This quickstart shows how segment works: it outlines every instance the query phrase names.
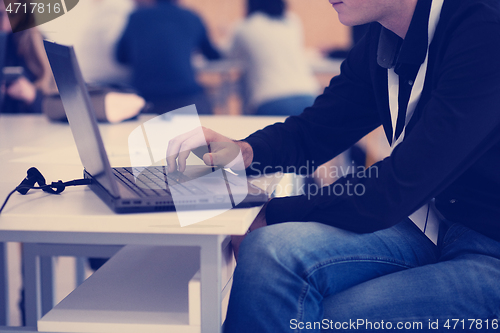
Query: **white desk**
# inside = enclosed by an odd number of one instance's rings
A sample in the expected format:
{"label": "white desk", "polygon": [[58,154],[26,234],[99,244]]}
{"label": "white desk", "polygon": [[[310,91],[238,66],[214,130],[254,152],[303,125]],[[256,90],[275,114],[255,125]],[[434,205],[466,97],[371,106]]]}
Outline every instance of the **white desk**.
{"label": "white desk", "polygon": [[[201,329],[203,333],[220,331],[221,317],[221,304],[221,245],[228,235],[245,233],[260,207],[228,211],[214,218],[181,229],[175,213],[159,213],[116,215],[86,187],[68,188],[62,195],[55,196],[39,192],[30,192],[27,196],[13,195],[0,218],[0,242],[23,242],[27,251],[38,243],[65,244],[122,245],[126,244],[141,245],[195,246],[200,248],[201,298]],[[26,175],[26,170],[32,166],[37,166],[48,181],[82,178],[82,169],[68,125],[50,123],[41,116],[9,116],[1,115],[0,120],[0,196],[2,200],[11,189],[15,188]],[[280,117],[252,117],[206,116],[201,118],[202,125],[234,138],[239,139],[268,124],[284,119]],[[100,125],[101,130],[112,166],[127,165],[126,143],[129,134],[140,122],[125,122],[118,125]],[[28,295],[38,295],[40,288],[40,278],[25,283],[27,315],[27,324],[35,327],[40,311],[39,299]],[[26,275],[37,274],[37,264],[25,263]],[[140,117],[141,122],[150,118]]]}

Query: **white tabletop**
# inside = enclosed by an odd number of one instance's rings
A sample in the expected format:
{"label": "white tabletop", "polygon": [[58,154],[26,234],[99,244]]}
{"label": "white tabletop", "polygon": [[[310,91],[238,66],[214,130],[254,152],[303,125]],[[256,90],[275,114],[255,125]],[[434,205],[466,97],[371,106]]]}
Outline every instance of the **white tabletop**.
{"label": "white tabletop", "polygon": [[[64,242],[94,244],[140,244],[146,242],[160,244],[167,235],[177,236],[243,234],[260,209],[259,207],[248,209],[234,209],[202,222],[186,227],[180,227],[175,213],[114,214],[88,187],[67,188],[62,195],[51,195],[38,191],[31,191],[25,196],[14,193],[0,217],[0,241],[41,242]],[[8,193],[19,184],[26,175],[26,170],[32,166],[37,166],[49,182],[59,180],[67,181],[73,179],[82,178],[82,168],[68,124],[50,122],[42,116],[17,116],[1,115],[0,123],[0,198],[2,202]],[[234,139],[241,139],[254,131],[267,125],[285,119],[280,117],[201,116],[202,125],[213,129]],[[100,129],[112,166],[123,166],[122,162],[129,160],[127,154],[127,139],[130,132],[143,122],[152,117],[141,116],[139,121],[130,121],[115,125],[101,124]],[[260,180],[268,184],[276,181],[269,177]]]}

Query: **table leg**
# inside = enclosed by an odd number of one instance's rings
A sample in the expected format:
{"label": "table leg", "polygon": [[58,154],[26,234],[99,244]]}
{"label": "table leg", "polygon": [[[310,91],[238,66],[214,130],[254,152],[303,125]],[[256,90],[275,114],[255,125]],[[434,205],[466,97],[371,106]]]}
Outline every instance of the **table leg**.
{"label": "table leg", "polygon": [[200,260],[201,280],[201,333],[217,333],[221,331],[221,250],[222,236],[207,236],[201,246]]}
{"label": "table leg", "polygon": [[76,285],[77,287],[81,285],[84,282],[85,278],[85,263],[87,260],[87,258],[85,257],[76,257],[76,263],[75,261],[76,269]]}
{"label": "table leg", "polygon": [[39,269],[37,251],[37,244],[31,243],[24,243],[23,246],[22,256],[23,264],[23,281],[25,309],[26,326],[36,327],[38,318],[40,318],[40,309],[41,311],[39,292],[40,294]]}
{"label": "table leg", "polygon": [[39,256],[40,267],[41,291],[40,289],[41,297],[41,316],[43,316],[53,308],[54,304],[54,267],[53,263],[55,258],[51,256]]}
{"label": "table leg", "polygon": [[[26,325],[36,327],[38,319],[39,319],[54,307],[54,282],[53,261],[55,256],[74,256],[78,257],[82,256],[111,257],[123,246],[117,245],[92,245],[70,244],[53,244],[23,243],[23,284],[25,292],[25,305]],[[77,282],[83,281],[84,272],[79,272],[77,278]]]}
{"label": "table leg", "polygon": [[8,279],[7,260],[6,256],[7,254],[6,247],[6,243],[0,242],[0,326],[6,326],[7,322],[9,305],[8,292]]}

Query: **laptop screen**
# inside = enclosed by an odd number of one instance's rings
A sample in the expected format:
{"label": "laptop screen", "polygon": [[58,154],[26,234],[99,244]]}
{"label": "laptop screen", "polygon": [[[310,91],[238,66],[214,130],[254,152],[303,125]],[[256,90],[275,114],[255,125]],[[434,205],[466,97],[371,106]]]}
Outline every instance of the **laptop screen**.
{"label": "laptop screen", "polygon": [[61,45],[47,41],[43,41],[59,92],[74,138],[79,154],[82,163],[87,172],[91,174],[112,196],[118,197],[118,190],[100,134],[94,112],[73,48],[70,46]]}

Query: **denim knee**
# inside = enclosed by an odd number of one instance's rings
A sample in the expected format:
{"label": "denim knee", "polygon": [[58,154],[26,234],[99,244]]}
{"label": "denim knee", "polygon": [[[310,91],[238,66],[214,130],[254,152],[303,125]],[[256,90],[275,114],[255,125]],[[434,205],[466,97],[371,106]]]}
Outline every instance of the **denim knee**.
{"label": "denim knee", "polygon": [[269,226],[255,230],[247,235],[241,244],[239,254],[238,262],[243,262],[247,263],[249,260],[256,259],[258,262],[267,258],[275,258],[277,253],[277,248],[281,248],[287,245],[288,242],[280,242],[280,234],[283,228],[282,225],[276,225],[274,226]]}
{"label": "denim knee", "polygon": [[312,224],[305,222],[292,222],[273,225],[258,229],[248,234],[242,243],[239,251],[238,264],[240,268],[244,267],[251,274],[255,274],[255,271],[270,270],[276,271],[289,270],[293,270],[299,274],[307,269],[308,261],[304,259],[309,251],[316,251],[310,240],[305,234]]}

